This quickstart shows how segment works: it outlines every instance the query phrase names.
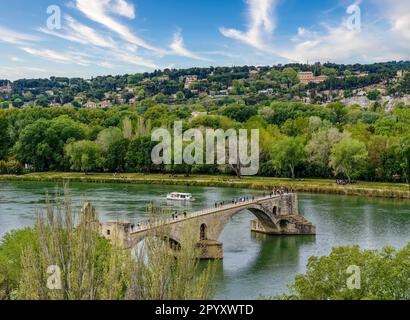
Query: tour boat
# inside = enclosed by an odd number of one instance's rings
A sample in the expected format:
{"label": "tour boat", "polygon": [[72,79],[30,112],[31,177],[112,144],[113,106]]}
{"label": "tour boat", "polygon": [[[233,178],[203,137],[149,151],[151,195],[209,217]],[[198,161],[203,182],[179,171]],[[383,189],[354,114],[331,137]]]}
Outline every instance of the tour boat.
{"label": "tour boat", "polygon": [[184,201],[193,201],[195,200],[192,195],[193,194],[187,193],[182,193],[174,192],[167,195],[167,200]]}

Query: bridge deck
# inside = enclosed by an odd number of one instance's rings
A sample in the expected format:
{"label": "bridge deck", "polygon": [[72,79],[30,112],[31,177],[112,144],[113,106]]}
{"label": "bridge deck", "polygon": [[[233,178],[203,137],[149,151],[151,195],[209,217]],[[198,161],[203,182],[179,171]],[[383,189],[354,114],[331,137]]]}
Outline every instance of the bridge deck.
{"label": "bridge deck", "polygon": [[264,201],[274,199],[281,198],[283,195],[273,195],[259,198],[255,198],[255,200],[251,200],[240,202],[233,204],[232,203],[212,208],[202,210],[190,213],[187,213],[186,217],[182,215],[177,218],[173,219],[171,218],[163,219],[152,222],[147,221],[139,224],[131,233],[131,235],[140,233],[148,231],[159,227],[166,226],[178,223],[202,216],[222,212],[227,210],[245,208],[253,204],[257,204]]}

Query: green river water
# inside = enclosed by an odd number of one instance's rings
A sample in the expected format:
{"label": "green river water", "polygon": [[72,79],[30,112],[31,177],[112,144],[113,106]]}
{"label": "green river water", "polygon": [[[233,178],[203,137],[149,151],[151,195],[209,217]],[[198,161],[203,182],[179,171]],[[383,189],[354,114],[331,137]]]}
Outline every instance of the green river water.
{"label": "green river water", "polygon": [[[317,226],[318,236],[292,236],[270,237],[252,234],[250,230],[250,221],[254,217],[248,212],[244,211],[235,216],[224,230],[219,240],[224,243],[224,260],[220,262],[217,277],[218,288],[216,299],[255,299],[261,295],[274,295],[286,292],[296,275],[304,271],[308,258],[313,255],[319,256],[328,254],[333,246],[358,244],[365,248],[373,249],[387,246],[402,247],[410,241],[410,201],[310,194],[299,194],[300,213]],[[152,185],[102,184],[74,183],[69,186],[74,206],[79,207],[84,201],[91,201],[96,208],[101,220],[111,220],[122,219],[134,221],[144,220],[146,204],[153,201],[166,204],[165,195],[172,191],[192,193],[196,199],[191,207],[178,209],[188,211],[212,207],[215,202],[224,200],[229,201],[235,197],[262,194],[257,191],[235,189]],[[57,188],[55,183],[21,182],[0,182],[0,238],[6,232],[10,230],[33,225],[36,215],[36,210],[43,210],[46,191],[53,194]]]}

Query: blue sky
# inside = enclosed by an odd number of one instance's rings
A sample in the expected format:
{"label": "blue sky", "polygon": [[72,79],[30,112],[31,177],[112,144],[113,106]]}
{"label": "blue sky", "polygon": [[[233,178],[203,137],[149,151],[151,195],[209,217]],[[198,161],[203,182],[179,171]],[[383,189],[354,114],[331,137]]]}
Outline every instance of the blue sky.
{"label": "blue sky", "polygon": [[[12,1],[2,0],[4,4],[0,14],[0,78],[12,79],[51,76],[90,77],[99,75],[133,73],[169,67],[182,68],[194,66],[269,65],[278,63],[328,61],[343,63],[368,63],[380,61],[410,59],[410,0],[404,0],[308,0],[98,0],[16,0]],[[46,11],[52,5],[58,6],[60,14],[52,15]],[[58,22],[60,16],[61,24],[49,26],[48,22]]]}

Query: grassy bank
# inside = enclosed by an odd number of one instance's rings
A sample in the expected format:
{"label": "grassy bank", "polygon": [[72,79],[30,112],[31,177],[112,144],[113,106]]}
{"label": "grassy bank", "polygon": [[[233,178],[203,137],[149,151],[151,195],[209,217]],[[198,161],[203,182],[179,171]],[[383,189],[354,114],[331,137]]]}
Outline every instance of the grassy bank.
{"label": "grassy bank", "polygon": [[269,190],[273,187],[288,187],[300,192],[320,193],[346,195],[356,195],[361,196],[410,199],[410,193],[407,185],[400,183],[382,183],[360,182],[356,184],[348,186],[341,186],[336,184],[334,180],[316,179],[306,179],[302,181],[297,180],[257,177],[246,177],[239,179],[229,176],[214,176],[196,175],[189,177],[180,176],[172,177],[167,175],[155,174],[146,175],[142,174],[126,174],[116,175],[105,173],[96,173],[87,175],[79,173],[59,173],[50,172],[46,173],[33,173],[19,176],[9,175],[0,175],[0,181],[39,181],[60,182],[64,181],[79,182],[110,183],[154,184],[175,185],[201,186],[220,187],[245,188],[264,190]]}

